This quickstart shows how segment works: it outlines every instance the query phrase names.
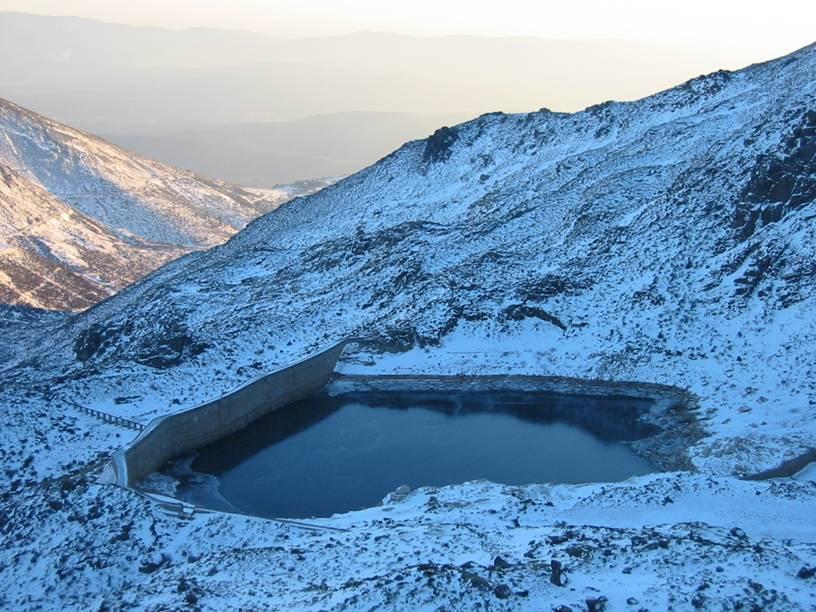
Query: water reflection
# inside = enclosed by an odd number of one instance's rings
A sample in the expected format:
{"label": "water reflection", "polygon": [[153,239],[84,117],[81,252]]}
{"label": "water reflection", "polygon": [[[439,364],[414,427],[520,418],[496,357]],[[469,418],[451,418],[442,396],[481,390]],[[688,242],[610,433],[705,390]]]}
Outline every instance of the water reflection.
{"label": "water reflection", "polygon": [[[366,392],[316,396],[265,417],[243,431],[200,450],[178,494],[199,503],[208,496],[200,484],[207,481],[213,498],[246,512],[268,517],[295,517],[324,516],[378,504],[387,493],[406,483],[412,487],[448,485],[482,478],[511,485],[539,482],[569,482],[614,481],[653,471],[650,465],[621,442],[636,440],[654,433],[654,428],[638,422],[638,415],[650,401],[626,398],[501,391],[448,393],[436,392]],[[218,484],[216,492],[212,486],[213,476]]]}

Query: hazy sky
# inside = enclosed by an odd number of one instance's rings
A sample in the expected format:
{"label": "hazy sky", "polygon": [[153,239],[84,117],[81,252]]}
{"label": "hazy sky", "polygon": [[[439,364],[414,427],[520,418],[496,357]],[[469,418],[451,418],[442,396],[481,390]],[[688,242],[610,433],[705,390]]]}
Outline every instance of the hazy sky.
{"label": "hazy sky", "polygon": [[177,29],[199,26],[244,29],[285,36],[331,35],[363,30],[385,31],[420,35],[465,34],[502,36],[519,35],[574,39],[613,38],[741,47],[770,56],[787,52],[816,40],[816,1],[811,0],[509,0],[284,0],[0,0],[0,9],[33,13],[73,15],[141,25],[154,25]]}

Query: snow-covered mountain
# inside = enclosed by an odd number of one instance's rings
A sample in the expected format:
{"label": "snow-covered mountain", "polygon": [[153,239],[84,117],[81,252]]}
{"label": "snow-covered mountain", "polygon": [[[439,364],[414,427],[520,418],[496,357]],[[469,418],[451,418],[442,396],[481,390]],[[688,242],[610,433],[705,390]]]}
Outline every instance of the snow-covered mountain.
{"label": "snow-covered mountain", "polygon": [[282,189],[246,190],[178,170],[128,152],[92,136],[53,121],[0,99],[0,302],[55,309],[83,309],[107,297],[166,262],[188,252],[221,244],[258,215],[273,209],[292,196]]}
{"label": "snow-covered mountain", "polygon": [[[3,368],[2,457],[22,475],[2,503],[11,548],[4,556],[7,604],[43,601],[23,583],[33,563],[60,600],[79,601],[90,592],[159,609],[201,599],[206,607],[280,608],[539,609],[565,604],[579,610],[603,595],[615,607],[812,610],[814,483],[794,479],[755,483],[734,476],[770,467],[816,445],[816,45],[786,57],[734,73],[720,71],[634,103],[608,103],[574,114],[487,115],[406,145],[370,168],[254,221],[225,245],[181,258],[82,315],[46,319],[16,311],[5,317],[16,338],[31,338],[8,357]],[[350,335],[366,337],[339,365],[344,372],[523,373],[672,384],[689,390],[697,399],[696,417],[706,434],[687,451],[693,471],[650,475],[615,485],[503,487],[481,482],[418,492],[406,502],[325,521],[350,531],[306,535],[236,517],[201,515],[182,525],[121,490],[104,494],[87,479],[99,457],[124,443],[111,425],[101,426],[69,408],[72,401],[144,422],[157,415],[210,399],[265,370],[292,363],[311,351]],[[48,535],[66,514],[88,518],[61,540]],[[569,590],[550,581],[551,560],[569,564]],[[492,587],[504,579],[513,583],[505,602]]]}
{"label": "snow-covered mountain", "polygon": [[[372,337],[367,349],[377,353],[436,347],[465,331],[512,346],[514,336],[534,324],[541,365],[548,371],[594,377],[658,378],[671,383],[680,367],[704,385],[752,360],[787,359],[807,347],[811,326],[792,323],[809,312],[813,279],[812,203],[816,189],[813,154],[816,129],[814,47],[785,58],[736,73],[718,72],[635,103],[610,103],[575,114],[487,115],[454,128],[443,128],[426,141],[411,142],[377,164],[309,198],[297,200],[254,222],[226,245],[174,263],[74,321],[60,336],[59,366],[81,374],[84,369],[130,369],[139,363],[174,366],[161,380],[209,374],[215,363],[231,379],[249,361],[268,369],[337,338],[351,335]],[[805,376],[801,385],[779,385],[796,396],[809,394]],[[762,377],[792,378],[780,362],[777,374],[763,370]],[[155,370],[138,368],[138,377],[157,378]]]}

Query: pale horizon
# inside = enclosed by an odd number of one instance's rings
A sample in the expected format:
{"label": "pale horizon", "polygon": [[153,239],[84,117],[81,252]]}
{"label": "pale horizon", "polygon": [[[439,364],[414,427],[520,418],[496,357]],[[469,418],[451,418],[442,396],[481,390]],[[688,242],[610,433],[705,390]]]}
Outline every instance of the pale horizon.
{"label": "pale horizon", "polygon": [[298,180],[351,174],[410,140],[425,137],[443,124],[455,124],[488,112],[577,111],[608,100],[637,100],[719,69],[735,70],[786,55],[812,42],[809,24],[816,20],[816,8],[797,1],[781,0],[768,15],[763,2],[746,2],[736,13],[719,4],[698,1],[661,9],[641,0],[625,4],[589,0],[577,5],[510,0],[499,11],[485,0],[471,2],[419,0],[410,6],[382,6],[372,0],[352,0],[339,9],[328,1],[192,0],[125,2],[118,0],[0,0],[0,54],[9,59],[0,63],[1,97],[161,161],[240,184],[267,187]]}
{"label": "pale horizon", "polygon": [[340,7],[330,0],[312,0],[308,2],[244,0],[175,0],[171,2],[152,0],[134,3],[117,0],[0,0],[0,11],[52,16],[75,17],[133,26],[148,26],[180,31],[200,28],[243,31],[283,38],[299,38],[337,36],[367,32],[422,37],[467,36],[498,38],[533,38],[576,41],[621,41],[740,50],[751,54],[751,62],[760,56],[768,59],[791,52],[815,41],[812,25],[816,20],[816,4],[799,0],[781,0],[773,4],[773,15],[768,15],[768,2],[753,0],[741,3],[736,11],[730,3],[695,0],[669,7],[642,0],[624,3],[593,0],[567,5],[526,0],[509,0],[497,11],[489,0],[453,1],[416,0],[410,7],[398,7],[373,0],[353,0]]}

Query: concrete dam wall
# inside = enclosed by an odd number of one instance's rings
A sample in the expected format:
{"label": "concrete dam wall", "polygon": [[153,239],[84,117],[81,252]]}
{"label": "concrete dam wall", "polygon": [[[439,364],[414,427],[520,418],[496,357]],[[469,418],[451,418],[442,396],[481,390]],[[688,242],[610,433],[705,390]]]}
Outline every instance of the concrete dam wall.
{"label": "concrete dam wall", "polygon": [[261,417],[310,394],[325,386],[332,376],[337,361],[348,340],[344,340],[332,347],[293,365],[251,381],[238,389],[215,400],[190,409],[154,419],[133,442],[113,455],[112,466],[117,484],[128,487],[159,468],[168,460],[193,451],[244,428]]}

